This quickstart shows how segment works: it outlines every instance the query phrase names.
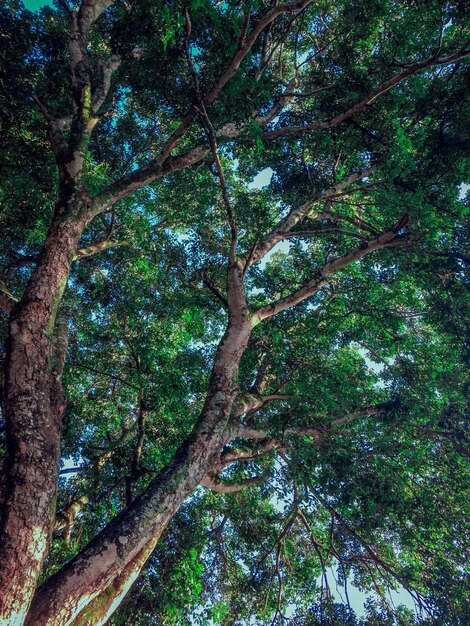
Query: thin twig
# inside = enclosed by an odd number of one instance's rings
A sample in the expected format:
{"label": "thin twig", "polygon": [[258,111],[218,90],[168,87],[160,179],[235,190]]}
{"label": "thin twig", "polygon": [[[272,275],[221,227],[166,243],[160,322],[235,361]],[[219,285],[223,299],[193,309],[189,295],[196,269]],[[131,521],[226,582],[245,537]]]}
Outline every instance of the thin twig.
{"label": "thin twig", "polygon": [[231,234],[230,253],[230,258],[231,262],[235,262],[235,255],[237,235],[236,227],[232,208],[229,199],[226,181],[219,155],[215,131],[209,117],[201,94],[199,82],[191,57],[189,49],[189,39],[191,31],[191,22],[188,10],[185,11],[187,31],[185,42],[185,48],[187,61],[193,80],[198,104],[195,107],[198,112],[207,135],[218,174],[223,201],[226,209],[227,219]]}

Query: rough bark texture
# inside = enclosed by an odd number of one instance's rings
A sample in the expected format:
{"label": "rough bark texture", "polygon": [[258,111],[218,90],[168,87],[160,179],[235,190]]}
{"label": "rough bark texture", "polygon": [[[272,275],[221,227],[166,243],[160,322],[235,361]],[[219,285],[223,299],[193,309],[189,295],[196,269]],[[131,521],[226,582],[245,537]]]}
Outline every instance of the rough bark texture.
{"label": "rough bark texture", "polygon": [[121,574],[99,595],[84,609],[72,623],[72,626],[100,626],[104,625],[121,603],[138,577],[142,568],[154,549],[160,538],[161,533],[157,533],[152,539],[123,570]]}
{"label": "rough bark texture", "polygon": [[62,195],[39,262],[32,275],[24,296],[11,312],[7,346],[3,402],[6,422],[7,452],[4,472],[0,527],[0,624],[16,625],[23,623],[47,550],[55,505],[60,448],[61,421],[65,407],[65,398],[60,379],[67,343],[61,335],[64,331],[63,321],[56,323],[57,312],[80,235],[88,218],[88,202],[85,196],[71,193],[66,198]]}
{"label": "rough bark texture", "polygon": [[[143,494],[139,497],[112,522],[80,553],[40,587],[33,600],[26,623],[30,626],[64,626],[72,623],[83,624],[105,623],[85,620],[93,619],[85,608],[92,603],[98,616],[107,604],[115,610],[125,594],[119,589],[128,589],[151,552],[163,530],[184,501],[193,491],[216,462],[222,448],[230,437],[228,424],[236,393],[235,382],[240,361],[248,342],[252,327],[239,281],[240,268],[233,266],[230,271],[229,296],[232,304],[228,327],[217,352],[205,404],[192,434],[178,449],[171,463],[160,473]],[[106,615],[110,614],[110,608],[106,608]]]}

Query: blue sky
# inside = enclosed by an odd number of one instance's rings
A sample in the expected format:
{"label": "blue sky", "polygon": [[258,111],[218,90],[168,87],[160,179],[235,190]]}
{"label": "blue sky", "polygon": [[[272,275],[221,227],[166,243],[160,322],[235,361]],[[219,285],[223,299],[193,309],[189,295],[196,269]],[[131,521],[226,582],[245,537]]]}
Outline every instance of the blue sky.
{"label": "blue sky", "polygon": [[43,6],[48,5],[52,5],[52,1],[50,0],[23,0],[23,2],[26,8],[32,11],[36,11],[37,10]]}

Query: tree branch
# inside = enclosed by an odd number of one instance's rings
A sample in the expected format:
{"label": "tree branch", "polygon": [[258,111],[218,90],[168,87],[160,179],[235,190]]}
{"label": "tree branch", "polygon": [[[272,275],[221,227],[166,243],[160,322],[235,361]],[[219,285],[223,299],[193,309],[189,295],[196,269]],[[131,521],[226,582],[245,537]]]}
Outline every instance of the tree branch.
{"label": "tree branch", "polygon": [[52,335],[51,348],[51,364],[57,378],[60,379],[62,375],[65,364],[69,340],[68,310],[60,309],[56,317],[53,336]]}
{"label": "tree branch", "polygon": [[177,156],[168,158],[163,166],[158,158],[144,166],[135,170],[124,176],[119,180],[111,184],[94,197],[94,215],[101,213],[132,192],[164,176],[201,162],[209,152],[209,148],[202,144],[187,152]]}
{"label": "tree branch", "polygon": [[79,249],[74,256],[74,260],[79,260],[85,257],[94,255],[111,248],[118,247],[128,246],[132,245],[128,242],[123,240],[118,240],[108,239],[102,241],[83,248]]}
{"label": "tree branch", "polygon": [[83,0],[78,12],[78,17],[77,22],[79,27],[79,31],[82,37],[86,37],[90,28],[93,24],[107,8],[113,4],[114,0]]}
{"label": "tree branch", "polygon": [[278,16],[284,13],[299,11],[308,6],[312,0],[297,0],[297,1],[279,5],[272,8],[259,20],[245,40],[244,44],[239,50],[233,58],[231,63],[227,69],[208,93],[204,99],[204,104],[207,105],[215,99],[223,88],[237,72],[241,63],[247,55],[256,41],[258,37],[268,25],[272,23]]}
{"label": "tree branch", "polygon": [[281,219],[271,232],[259,243],[251,254],[250,265],[258,261],[264,257],[283,237],[289,231],[302,219],[307,215],[315,204],[332,199],[352,183],[362,178],[369,176],[372,172],[374,168],[369,168],[363,171],[353,173],[317,197],[307,201],[299,207],[293,208],[285,218]]}
{"label": "tree branch", "polygon": [[87,43],[89,30],[93,24],[103,12],[107,8],[112,4],[114,0],[83,0],[77,13],[72,10],[68,11],[70,32],[69,37],[70,64],[72,83],[72,98],[74,110],[72,118],[68,143],[65,153],[59,161],[59,167],[66,172],[73,180],[81,175],[91,133],[98,119],[94,114],[106,96],[109,88],[111,73],[117,66],[117,57],[112,57],[102,65],[96,93],[95,103],[99,106],[95,109],[93,105],[93,96],[91,88],[91,74],[88,66]]}
{"label": "tree branch", "polygon": [[227,219],[231,237],[230,242],[230,251],[229,258],[231,263],[235,262],[237,236],[237,231],[234,216],[229,197],[226,180],[221,161],[219,156],[216,135],[201,94],[198,77],[192,61],[189,49],[189,40],[191,32],[191,21],[187,9],[185,13],[187,28],[187,33],[185,41],[185,48],[187,61],[194,83],[198,104],[196,108],[200,116],[202,124],[205,129],[218,175],[223,202],[225,206]]}
{"label": "tree branch", "polygon": [[[167,140],[157,158],[145,166],[134,171],[112,184],[95,198],[96,212],[104,210],[128,194],[165,174],[190,165],[203,159],[207,152],[207,146],[199,146],[186,155],[186,159],[178,156],[173,163],[180,158],[179,166],[171,168],[165,168],[166,163],[176,145],[186,132],[198,112],[193,104],[184,116],[179,125]],[[313,0],[298,0],[298,1],[280,5],[272,8],[258,22],[246,38],[244,44],[237,52],[226,70],[202,99],[204,106],[208,105],[216,99],[222,89],[233,77],[263,30],[282,13],[298,11],[306,7]]]}
{"label": "tree branch", "polygon": [[216,288],[210,280],[206,270],[203,275],[203,281],[205,286],[212,292],[222,305],[226,309],[228,309],[228,303],[226,299],[222,293]]}
{"label": "tree branch", "polygon": [[94,78],[96,83],[92,95],[92,111],[96,114],[104,103],[108,94],[110,88],[112,75],[117,70],[121,63],[121,59],[119,55],[112,55],[111,57],[105,60],[101,58],[98,62],[97,71]]}
{"label": "tree branch", "polygon": [[[268,431],[248,426],[242,426],[237,430],[233,431],[232,438],[244,438],[257,440],[270,439],[270,434]],[[319,441],[323,439],[324,435],[323,431],[317,428],[309,427],[294,427],[290,428],[283,429],[283,435],[286,436],[292,435],[305,436],[311,436]],[[272,440],[278,442],[278,440]]]}
{"label": "tree branch", "polygon": [[[390,408],[391,404],[390,401],[364,407],[356,411],[347,414],[341,418],[337,418],[325,424],[320,428],[316,427],[288,427],[282,431],[284,436],[288,435],[309,436],[313,437],[318,441],[323,440],[326,432],[333,427],[344,425],[362,417],[378,414]],[[267,430],[259,429],[255,427],[241,425],[233,430],[230,439],[243,438],[258,440],[269,439],[273,441],[277,440],[270,439],[271,435]]]}
{"label": "tree branch", "polygon": [[139,387],[125,380],[119,376],[111,373],[101,371],[82,363],[72,363],[69,367],[73,367],[87,370],[93,373],[100,375],[106,376],[113,379],[118,381],[124,385],[139,391],[140,387]]}
{"label": "tree branch", "polygon": [[349,413],[344,416],[340,418],[337,418],[328,423],[328,427],[334,426],[338,426],[347,424],[359,418],[378,414],[390,408],[391,404],[390,402],[386,402],[368,406],[361,409],[357,411]]}
{"label": "tree branch", "polygon": [[264,126],[273,120],[280,112],[292,98],[294,96],[293,92],[294,88],[298,85],[298,80],[296,76],[290,80],[281,96],[271,109],[265,114],[255,117],[256,121],[260,126]]}
{"label": "tree branch", "polygon": [[88,603],[85,607],[76,617],[73,624],[87,624],[87,626],[100,626],[108,621],[116,609],[120,604],[139,575],[141,570],[153,551],[162,533],[158,533],[140,550],[134,558],[127,563],[119,575],[101,592]]}
{"label": "tree branch", "polygon": [[58,164],[61,162],[66,148],[66,143],[63,132],[64,128],[64,125],[61,120],[53,117],[45,106],[39,99],[37,96],[33,96],[33,100],[40,110],[42,114],[48,123],[48,136],[49,142],[54,153]]}
{"label": "tree branch", "polygon": [[265,403],[275,400],[282,400],[290,398],[291,396],[284,394],[274,394],[260,395],[254,392],[250,392],[242,395],[236,400],[233,413],[236,418],[248,413],[252,413],[265,405]]}
{"label": "tree branch", "polygon": [[259,442],[253,449],[247,448],[239,448],[227,447],[222,451],[221,460],[221,466],[223,467],[235,462],[245,462],[255,460],[260,456],[269,452],[275,449],[279,449],[283,447],[280,441],[273,438],[262,438]]}
{"label": "tree branch", "polygon": [[230,493],[235,493],[245,489],[258,483],[262,480],[262,477],[253,477],[237,482],[233,482],[222,479],[216,472],[209,472],[203,479],[200,484],[205,487],[209,488],[215,492],[227,494]]}
{"label": "tree branch", "polygon": [[329,211],[321,211],[317,213],[307,215],[310,219],[317,220],[345,221],[369,233],[374,236],[376,236],[381,232],[357,216],[353,217],[340,213],[333,212],[328,210]]}
{"label": "tree branch", "polygon": [[373,252],[380,249],[402,245],[411,241],[411,237],[401,234],[401,228],[408,222],[408,218],[405,214],[392,229],[376,238],[370,240],[364,245],[350,252],[345,255],[325,264],[317,273],[313,279],[308,282],[305,286],[292,293],[288,296],[261,308],[254,315],[254,321],[259,322],[300,303],[315,294],[318,290],[329,282],[333,274],[338,271]]}
{"label": "tree branch", "polygon": [[64,531],[64,539],[68,545],[70,542],[71,532],[77,517],[89,501],[89,496],[85,494],[72,500],[65,509],[57,513],[55,518],[54,529],[55,532]]}
{"label": "tree branch", "polygon": [[10,313],[14,305],[16,304],[17,300],[0,281],[0,308],[9,313]]}
{"label": "tree branch", "polygon": [[321,235],[335,233],[342,234],[356,238],[357,238],[363,241],[367,241],[367,237],[357,232],[347,230],[340,228],[327,228],[323,229],[304,231],[292,231],[283,235],[278,235],[278,242],[284,239],[297,238],[310,238],[317,237]]}
{"label": "tree branch", "polygon": [[369,104],[379,96],[391,89],[405,79],[419,72],[424,69],[437,65],[445,65],[453,63],[461,59],[470,54],[470,50],[464,49],[445,57],[433,57],[424,61],[410,65],[405,69],[382,83],[366,97],[358,101],[342,113],[328,120],[315,122],[302,126],[291,126],[281,128],[263,133],[263,139],[270,140],[285,136],[290,136],[314,130],[331,128],[340,124],[366,109]]}

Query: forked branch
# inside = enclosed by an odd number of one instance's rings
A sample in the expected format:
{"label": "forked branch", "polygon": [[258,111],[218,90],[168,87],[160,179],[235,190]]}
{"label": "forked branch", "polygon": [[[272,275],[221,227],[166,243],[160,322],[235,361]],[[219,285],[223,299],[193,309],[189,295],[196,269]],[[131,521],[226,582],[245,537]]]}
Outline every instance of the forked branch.
{"label": "forked branch", "polygon": [[406,69],[380,84],[377,88],[373,90],[366,96],[341,113],[328,120],[313,122],[309,124],[300,126],[288,126],[265,132],[262,137],[266,140],[272,140],[280,137],[296,135],[306,132],[334,127],[346,121],[355,115],[363,111],[379,96],[388,91],[407,78],[427,68],[439,65],[446,65],[454,63],[470,54],[470,49],[462,49],[450,55],[441,57],[432,57],[424,61],[409,65]]}
{"label": "forked branch", "polygon": [[256,246],[249,259],[249,265],[261,260],[273,247],[287,235],[297,223],[307,216],[313,207],[317,204],[330,200],[346,189],[352,183],[371,174],[373,170],[372,167],[362,171],[352,173],[341,181],[315,198],[310,199],[298,207],[292,209],[285,218],[281,219],[267,236]]}
{"label": "forked branch", "polygon": [[402,234],[402,230],[408,221],[408,216],[404,215],[390,230],[375,238],[368,241],[362,246],[352,251],[325,264],[307,284],[289,295],[258,310],[254,315],[254,319],[259,322],[300,303],[313,295],[330,281],[333,274],[353,263],[377,250],[394,247],[408,243],[413,239],[408,235]]}
{"label": "forked branch", "polygon": [[[173,150],[178,142],[185,134],[198,112],[195,106],[191,105],[178,126],[165,143],[157,157],[145,166],[136,170],[112,184],[95,197],[95,204],[97,213],[111,206],[120,199],[137,189],[155,180],[165,174],[190,165],[203,159],[208,150],[206,146],[198,146],[188,153],[185,158],[177,157],[173,163],[179,159],[178,167],[169,168],[167,163]],[[217,97],[226,84],[236,75],[243,61],[264,29],[280,15],[286,13],[299,11],[305,8],[313,0],[298,0],[298,1],[279,5],[272,8],[259,20],[245,38],[244,42],[232,59],[228,67],[217,80],[211,89],[201,98],[205,107],[211,104]]]}
{"label": "forked branch", "polygon": [[[331,431],[332,427],[343,426],[360,418],[379,414],[390,408],[391,403],[384,402],[364,407],[355,411],[346,414],[342,417],[334,419],[320,427],[300,426],[286,427],[282,432],[283,436],[308,436],[313,437],[315,441],[320,441],[324,439],[326,433]],[[257,440],[269,439],[273,436],[268,430],[248,425],[241,425],[237,428],[234,428],[231,435],[231,439],[242,438]]]}

